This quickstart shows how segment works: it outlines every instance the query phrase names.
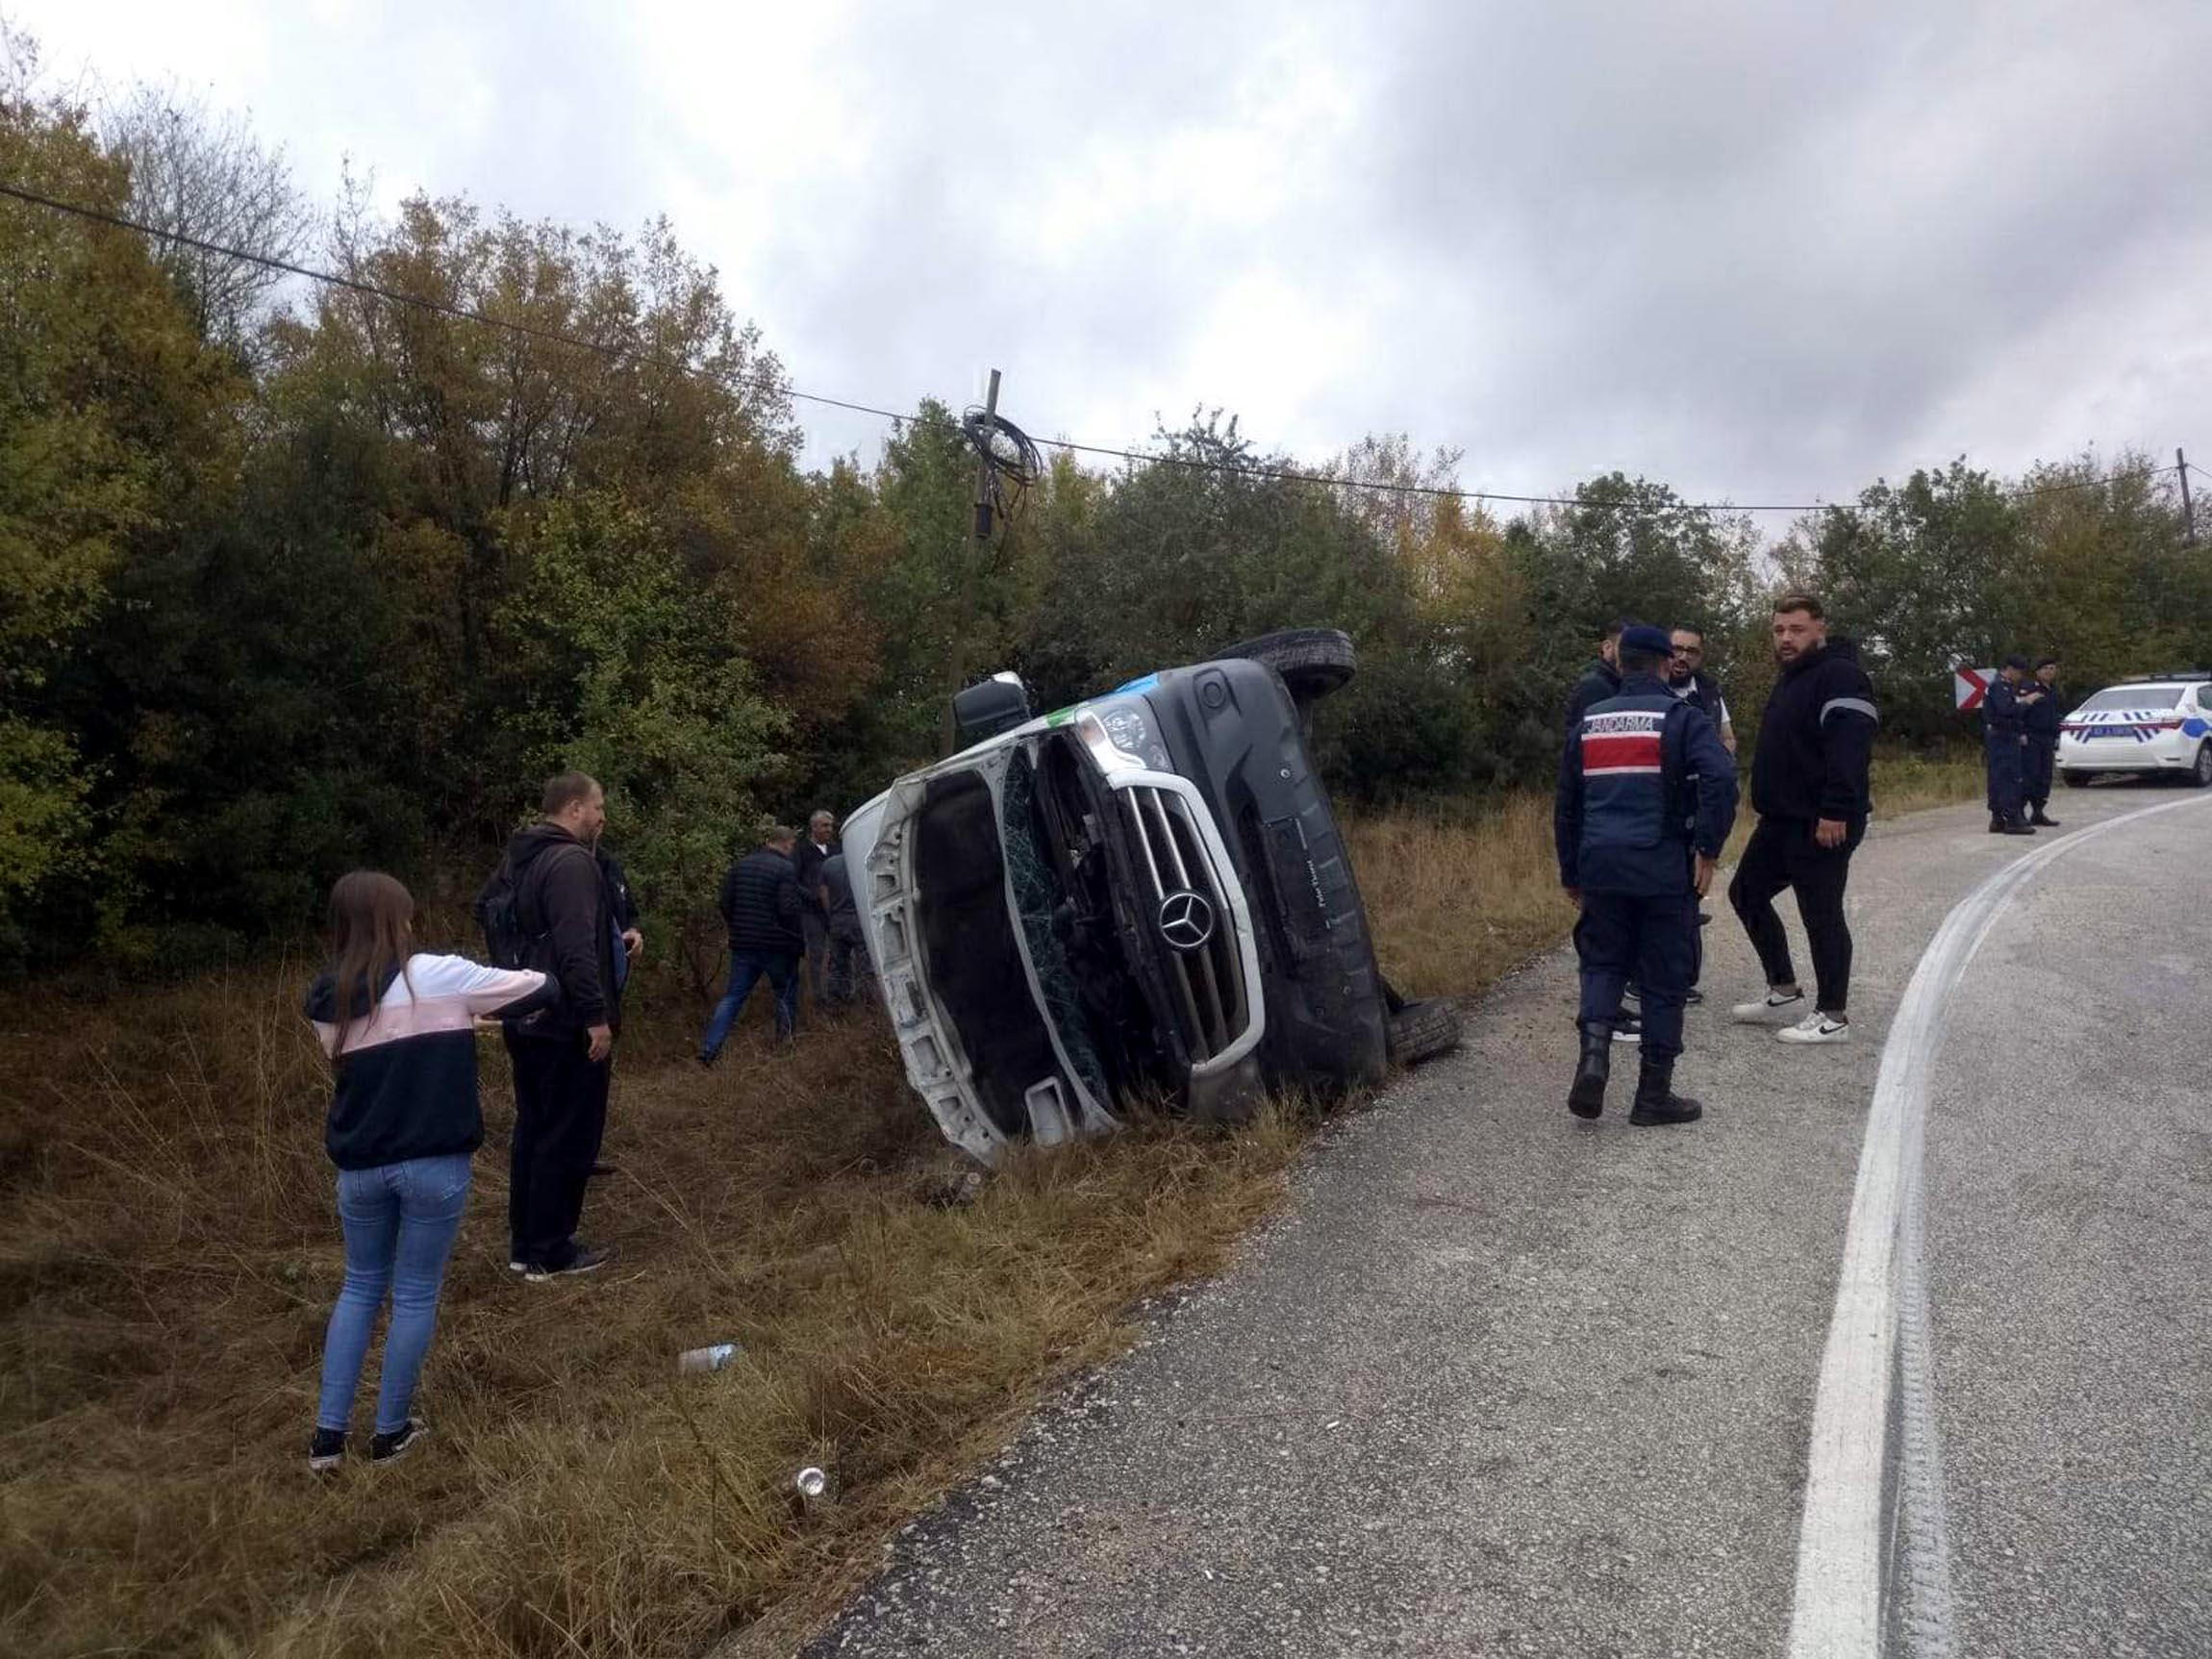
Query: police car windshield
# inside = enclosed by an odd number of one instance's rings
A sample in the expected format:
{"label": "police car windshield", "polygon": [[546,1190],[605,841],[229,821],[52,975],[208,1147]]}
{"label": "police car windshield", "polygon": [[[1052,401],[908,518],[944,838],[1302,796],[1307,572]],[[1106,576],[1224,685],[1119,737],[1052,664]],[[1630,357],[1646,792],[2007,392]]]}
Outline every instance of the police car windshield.
{"label": "police car windshield", "polygon": [[2112,688],[2099,692],[2079,706],[2084,711],[2152,711],[2173,709],[2178,704],[2184,688],[2176,685],[2131,685]]}

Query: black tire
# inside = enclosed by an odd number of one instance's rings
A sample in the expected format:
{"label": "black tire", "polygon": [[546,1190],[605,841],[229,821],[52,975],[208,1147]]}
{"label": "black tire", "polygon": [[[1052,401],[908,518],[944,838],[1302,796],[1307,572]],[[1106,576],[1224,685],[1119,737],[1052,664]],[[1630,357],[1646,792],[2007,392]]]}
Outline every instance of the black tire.
{"label": "black tire", "polygon": [[1278,631],[1235,643],[1217,653],[1217,659],[1243,658],[1262,663],[1280,675],[1300,706],[1343,688],[1354,675],[1357,664],[1356,648],[1350,637],[1341,629],[1304,628]]}
{"label": "black tire", "polygon": [[2199,745],[2191,776],[2192,786],[2200,789],[2212,787],[2212,741]]}
{"label": "black tire", "polygon": [[1413,1066],[1458,1048],[1462,1040],[1464,1020],[1458,1005],[1447,997],[1413,1001],[1389,1018],[1388,1037],[1390,1059],[1398,1066]]}
{"label": "black tire", "polygon": [[2087,788],[2094,775],[2078,768],[2063,769],[2060,776],[2065,786],[2074,789]]}

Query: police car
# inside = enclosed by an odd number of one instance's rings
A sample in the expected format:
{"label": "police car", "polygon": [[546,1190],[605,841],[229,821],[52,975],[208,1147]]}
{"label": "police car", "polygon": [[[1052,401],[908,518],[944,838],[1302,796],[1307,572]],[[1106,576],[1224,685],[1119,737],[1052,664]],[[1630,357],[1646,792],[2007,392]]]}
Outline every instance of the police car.
{"label": "police car", "polygon": [[2066,785],[2079,788],[2100,774],[2165,774],[2186,778],[2197,787],[2212,787],[2212,671],[2200,671],[2124,683],[2096,693],[2062,719],[2054,765]]}

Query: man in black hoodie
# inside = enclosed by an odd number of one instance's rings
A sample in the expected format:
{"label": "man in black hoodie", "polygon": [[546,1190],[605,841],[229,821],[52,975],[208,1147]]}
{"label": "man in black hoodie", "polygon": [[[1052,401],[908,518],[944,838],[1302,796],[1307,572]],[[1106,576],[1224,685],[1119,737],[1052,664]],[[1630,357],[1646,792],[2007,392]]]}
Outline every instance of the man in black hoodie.
{"label": "man in black hoodie", "polygon": [[[1849,641],[1828,638],[1822,606],[1810,595],[1790,594],[1776,601],[1772,633],[1781,672],[1766,705],[1753,764],[1751,798],[1759,817],[1728,895],[1759,956],[1770,988],[1763,1000],[1736,1005],[1734,1018],[1751,1024],[1804,1015],[1777,1034],[1791,1043],[1837,1043],[1848,1038],[1848,1000],[1852,943],[1843,905],[1850,857],[1863,838],[1871,805],[1869,775],[1878,715],[1872,686]],[[1785,887],[1795,889],[1814,959],[1817,997],[1810,1013],[1793,968],[1786,933],[1772,902]]]}
{"label": "man in black hoodie", "polygon": [[609,1252],[582,1244],[575,1236],[588,1182],[604,1136],[620,991],[613,956],[618,939],[611,898],[593,846],[605,823],[604,792],[590,775],[571,771],[553,778],[543,788],[540,820],[513,836],[506,853],[506,871],[514,889],[515,920],[528,943],[529,966],[549,972],[561,987],[559,1005],[502,1026],[514,1068],[516,1108],[511,1161],[511,1268],[534,1282],[591,1270],[604,1264]]}

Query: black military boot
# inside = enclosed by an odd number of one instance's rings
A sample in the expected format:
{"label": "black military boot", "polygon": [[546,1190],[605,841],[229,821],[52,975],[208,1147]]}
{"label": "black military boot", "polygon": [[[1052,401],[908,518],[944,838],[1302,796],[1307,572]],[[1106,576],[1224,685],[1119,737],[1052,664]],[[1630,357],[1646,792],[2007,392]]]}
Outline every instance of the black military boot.
{"label": "black military boot", "polygon": [[2035,803],[2027,822],[2035,827],[2060,828],[2058,821],[2049,817],[2042,803]]}
{"label": "black military boot", "polygon": [[1568,1098],[1570,1110],[1578,1118],[1593,1119],[1600,1116],[1609,1074],[1610,1054],[1614,1029],[1612,1021],[1585,1021],[1581,1026],[1581,1054]]}
{"label": "black military boot", "polygon": [[1687,1123],[1697,1120],[1702,1113],[1701,1103],[1696,1099],[1672,1093],[1671,1086],[1673,1062],[1672,1058],[1656,1059],[1647,1054],[1643,1059],[1630,1119],[1632,1124],[1643,1126]]}

